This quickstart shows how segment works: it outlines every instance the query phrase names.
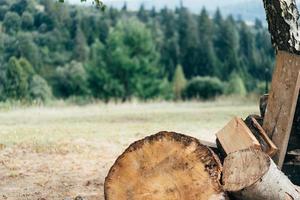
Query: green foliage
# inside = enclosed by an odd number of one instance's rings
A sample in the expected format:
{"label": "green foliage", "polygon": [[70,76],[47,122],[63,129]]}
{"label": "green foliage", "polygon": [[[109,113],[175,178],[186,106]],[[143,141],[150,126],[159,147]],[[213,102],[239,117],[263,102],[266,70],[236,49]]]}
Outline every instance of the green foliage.
{"label": "green foliage", "polygon": [[78,26],[76,29],[75,43],[74,52],[74,59],[80,62],[81,62],[85,61],[88,55],[88,48],[87,46],[85,37],[80,27]]}
{"label": "green foliage", "polygon": [[106,62],[107,66],[106,68],[112,79],[115,83],[119,83],[122,89],[123,94],[120,96],[124,101],[129,99],[134,96],[144,99],[152,98],[159,94],[159,89],[160,77],[158,65],[158,57],[151,34],[141,22],[132,19],[130,20],[124,20],[119,23],[109,36],[107,42],[107,57]]}
{"label": "green foliage", "polygon": [[25,70],[23,70],[18,60],[14,57],[13,57],[8,61],[7,71],[6,75],[7,81],[5,85],[5,92],[7,97],[10,98],[17,100],[20,100],[27,97],[28,91],[28,79],[29,77]]}
{"label": "green foliage", "polygon": [[22,29],[26,30],[30,30],[32,29],[34,24],[34,20],[32,14],[28,12],[24,12],[21,17],[21,23]]}
{"label": "green foliage", "polygon": [[[111,7],[105,12],[100,12],[92,8],[60,4],[52,0],[1,0],[0,5],[0,100],[6,100],[10,98],[30,100],[34,96],[40,99],[46,99],[40,91],[48,91],[45,81],[53,92],[54,97],[82,99],[97,98],[105,101],[114,100],[129,100],[135,97],[144,100],[157,98],[166,99],[179,99],[183,86],[183,75],[190,80],[199,76],[205,76],[216,77],[225,82],[231,81],[233,86],[240,88],[237,93],[245,93],[241,81],[245,83],[247,91],[252,92],[256,90],[257,83],[271,80],[272,67],[274,63],[274,53],[267,30],[258,19],[253,27],[240,20],[236,20],[229,16],[222,16],[218,9],[212,19],[204,8],[199,14],[191,13],[188,9],[182,6],[173,10],[164,8],[159,11],[147,10],[145,6],[141,6],[138,12],[132,12],[127,9],[125,4],[122,10]],[[242,79],[234,82],[231,78],[231,73],[236,73]],[[30,95],[31,85],[34,86],[37,95]],[[33,84],[33,77],[35,77],[34,83],[41,83],[42,87],[37,89],[37,84]],[[182,65],[182,70],[175,70],[178,65]],[[101,8],[100,1],[93,2]],[[265,73],[267,68],[269,72]]]}
{"label": "green foliage", "polygon": [[233,95],[232,94],[241,96],[245,96],[247,93],[247,91],[243,80],[237,73],[233,72],[230,76],[230,79],[225,92],[227,94]]}
{"label": "green foliage", "polygon": [[86,72],[85,69],[82,64],[75,61],[72,61],[72,62],[62,67],[58,67],[56,70],[55,76],[53,78],[54,82],[54,86],[56,90],[58,96],[65,97],[85,95],[88,93],[87,86],[87,79],[88,77]]}
{"label": "green foliage", "polygon": [[92,95],[97,98],[102,99],[107,102],[111,98],[117,98],[121,96],[124,92],[123,88],[118,81],[113,79],[106,68],[105,62],[106,63],[104,55],[105,55],[105,48],[103,44],[98,40],[96,40],[96,41],[91,47],[90,55],[88,64],[88,79],[89,87],[92,91]]}
{"label": "green foliage", "polygon": [[34,68],[38,68],[40,64],[40,60],[39,51],[37,46],[34,42],[33,40],[33,36],[29,33],[20,32],[17,36],[17,44],[16,48],[17,55],[18,55],[27,59],[34,67]]}
{"label": "green foliage", "polygon": [[184,92],[184,94],[185,98],[190,99],[202,99],[206,100],[208,99],[212,99],[222,94],[224,89],[223,84],[218,78],[214,77],[210,77],[206,76],[207,77],[195,77],[191,79],[188,83]]}
{"label": "green foliage", "polygon": [[13,34],[19,31],[19,30],[21,26],[21,19],[19,15],[17,13],[13,12],[7,12],[4,17],[3,24],[4,30],[5,28],[6,33]]}
{"label": "green foliage", "polygon": [[30,99],[33,100],[40,102],[45,102],[49,101],[52,97],[52,91],[46,80],[42,78],[42,77],[38,75],[34,75],[30,81],[29,86],[29,91]]}
{"label": "green foliage", "polygon": [[182,93],[186,86],[187,82],[181,65],[178,65],[175,71],[175,73],[173,79],[173,89],[174,95],[177,100],[182,98]]}

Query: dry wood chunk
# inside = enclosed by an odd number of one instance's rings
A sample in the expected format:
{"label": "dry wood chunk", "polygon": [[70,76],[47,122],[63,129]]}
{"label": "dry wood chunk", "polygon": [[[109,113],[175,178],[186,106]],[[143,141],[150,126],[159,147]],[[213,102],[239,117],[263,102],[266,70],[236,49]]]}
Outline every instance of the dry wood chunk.
{"label": "dry wood chunk", "polygon": [[251,131],[242,119],[238,117],[235,117],[222,129],[216,134],[218,140],[225,153],[227,154],[244,149],[252,148],[261,149],[261,145],[260,144]]}
{"label": "dry wood chunk", "polygon": [[238,199],[249,200],[293,200],[300,199],[300,194],[297,186],[296,186],[278,169],[276,165],[271,159],[268,155],[259,150],[253,149],[247,149],[232,153],[228,155],[224,162],[222,182],[223,182],[225,191],[233,192],[234,196]]}
{"label": "dry wood chunk", "polygon": [[136,142],[131,145],[116,161],[105,180],[105,199],[108,200],[184,200],[193,200],[224,199],[224,195],[219,182],[221,171],[221,165],[219,160],[211,150],[200,143],[197,139],[176,133],[168,132],[161,132],[157,134]]}

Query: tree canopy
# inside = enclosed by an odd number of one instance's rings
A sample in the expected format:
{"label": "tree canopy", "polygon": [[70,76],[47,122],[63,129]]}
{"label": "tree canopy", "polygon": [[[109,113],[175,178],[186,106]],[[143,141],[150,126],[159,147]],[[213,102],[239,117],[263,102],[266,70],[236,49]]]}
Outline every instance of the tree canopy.
{"label": "tree canopy", "polygon": [[[111,7],[100,13],[95,7],[84,7],[66,4],[61,4],[52,0],[1,0],[0,8],[0,100],[17,99],[52,98],[68,98],[74,96],[90,97],[107,101],[114,99],[126,101],[136,97],[143,100],[158,98],[181,98],[184,85],[190,85],[190,81],[197,77],[196,85],[210,84],[212,80],[218,80],[229,87],[238,82],[243,91],[252,92],[264,81],[266,69],[272,70],[274,59],[274,54],[268,31],[258,19],[251,25],[242,20],[237,20],[230,16],[223,16],[219,10],[212,14],[203,8],[199,14],[192,13],[186,8],[182,6],[173,10],[166,8],[159,10],[153,8],[149,10],[143,6],[136,12],[128,10],[126,3],[121,10]],[[39,82],[43,87],[37,88]],[[266,75],[269,80],[271,75]],[[204,79],[198,77],[210,77]]]}

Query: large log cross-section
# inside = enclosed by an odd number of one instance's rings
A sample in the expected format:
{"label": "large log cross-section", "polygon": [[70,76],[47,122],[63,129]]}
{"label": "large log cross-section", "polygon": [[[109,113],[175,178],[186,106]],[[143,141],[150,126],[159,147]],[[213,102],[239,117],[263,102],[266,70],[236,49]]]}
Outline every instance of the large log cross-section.
{"label": "large log cross-section", "polygon": [[279,167],[282,167],[284,160],[292,127],[293,120],[300,87],[300,32],[298,20],[299,19],[299,15],[295,0],[263,0],[266,12],[269,29],[271,36],[272,42],[277,54],[276,57],[276,65],[272,80],[272,85],[264,122],[263,127],[269,136],[277,146],[279,150],[277,154],[275,155],[274,160]]}

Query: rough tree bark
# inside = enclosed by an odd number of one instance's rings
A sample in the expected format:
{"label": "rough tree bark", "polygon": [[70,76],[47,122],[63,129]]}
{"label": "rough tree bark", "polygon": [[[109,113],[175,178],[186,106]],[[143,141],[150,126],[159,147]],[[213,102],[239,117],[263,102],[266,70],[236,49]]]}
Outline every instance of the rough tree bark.
{"label": "rough tree bark", "polygon": [[219,160],[215,154],[208,148],[200,143],[197,139],[176,133],[168,132],[161,132],[157,134],[136,142],[131,145],[116,161],[112,167],[105,181],[105,200],[121,200],[125,199],[138,200],[196,200],[214,200],[225,199],[224,193],[219,182],[221,171],[221,165]]}
{"label": "rough tree bark", "polygon": [[292,184],[290,180],[278,169],[276,165],[271,159],[268,155],[259,150],[251,149],[246,149],[229,154],[225,159],[223,167],[223,175],[222,179],[224,186],[224,190],[229,192],[233,192],[234,196],[238,199],[247,200],[296,200],[300,199],[300,191],[298,187]]}
{"label": "rough tree bark", "polygon": [[270,32],[273,45],[276,50],[280,50],[289,52],[295,54],[300,54],[300,34],[299,36],[300,31],[298,22],[299,14],[295,0],[263,0]]}

